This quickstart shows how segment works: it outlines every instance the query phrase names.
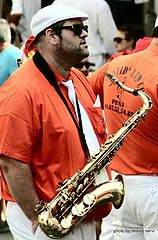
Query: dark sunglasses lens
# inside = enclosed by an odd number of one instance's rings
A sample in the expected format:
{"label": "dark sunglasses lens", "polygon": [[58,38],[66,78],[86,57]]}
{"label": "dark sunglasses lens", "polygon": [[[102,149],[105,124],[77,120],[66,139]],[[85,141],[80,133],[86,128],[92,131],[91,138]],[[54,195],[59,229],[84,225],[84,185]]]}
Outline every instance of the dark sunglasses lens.
{"label": "dark sunglasses lens", "polygon": [[88,68],[90,67],[90,63],[88,62],[83,63],[75,64],[74,67],[81,69],[83,68],[84,65],[85,67]]}
{"label": "dark sunglasses lens", "polygon": [[80,69],[83,67],[83,64],[81,63],[77,64],[75,64],[74,67]]}
{"label": "dark sunglasses lens", "polygon": [[82,27],[84,31],[86,31],[88,34],[88,25],[83,25],[83,27]]}
{"label": "dark sunglasses lens", "polygon": [[114,42],[121,43],[123,39],[124,38],[117,37],[113,39]]}
{"label": "dark sunglasses lens", "polygon": [[88,68],[90,67],[90,63],[89,62],[85,62],[84,65],[87,69]]}
{"label": "dark sunglasses lens", "polygon": [[73,25],[73,30],[76,35],[80,36],[81,35],[83,30],[87,32],[88,32],[88,26],[86,25]]}

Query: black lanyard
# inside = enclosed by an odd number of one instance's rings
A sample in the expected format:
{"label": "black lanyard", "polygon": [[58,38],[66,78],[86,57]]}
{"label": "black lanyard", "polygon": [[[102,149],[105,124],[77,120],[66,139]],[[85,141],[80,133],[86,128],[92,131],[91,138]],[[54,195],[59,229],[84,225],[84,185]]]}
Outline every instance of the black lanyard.
{"label": "black lanyard", "polygon": [[71,110],[67,102],[58,85],[54,75],[52,71],[45,60],[39,52],[37,51],[33,57],[33,60],[36,66],[44,76],[55,89],[65,105],[71,116],[77,128],[80,139],[80,140],[87,160],[89,157],[89,152],[85,137],[83,130],[82,122],[81,117],[80,109],[77,97],[76,95],[76,102],[78,114],[79,120],[79,125]]}

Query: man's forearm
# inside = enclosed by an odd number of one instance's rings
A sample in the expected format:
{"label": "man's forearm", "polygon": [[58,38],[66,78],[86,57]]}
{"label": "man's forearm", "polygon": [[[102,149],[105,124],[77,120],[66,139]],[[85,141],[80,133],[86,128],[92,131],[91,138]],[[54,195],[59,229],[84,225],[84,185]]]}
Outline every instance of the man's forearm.
{"label": "man's forearm", "polygon": [[39,199],[35,190],[34,187],[31,170],[30,171],[30,166],[20,161],[10,158],[4,156],[0,156],[0,164],[8,186],[10,192],[14,199],[21,208],[25,214],[32,222],[36,222],[37,220],[37,216],[34,210],[36,205],[39,201]]}

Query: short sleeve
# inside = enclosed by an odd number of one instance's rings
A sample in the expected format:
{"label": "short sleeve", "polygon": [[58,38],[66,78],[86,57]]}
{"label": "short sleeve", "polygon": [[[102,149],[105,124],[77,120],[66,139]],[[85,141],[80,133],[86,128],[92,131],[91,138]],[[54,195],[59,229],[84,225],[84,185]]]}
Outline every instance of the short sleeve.
{"label": "short sleeve", "polygon": [[[6,92],[6,97],[3,92],[3,97],[4,98],[0,97],[0,137],[0,153],[13,158],[20,160],[24,162],[29,163],[32,154],[33,138],[33,122],[32,105],[30,96],[25,93],[15,93],[11,90],[8,95]],[[4,91],[7,91],[7,88],[4,88]]]}

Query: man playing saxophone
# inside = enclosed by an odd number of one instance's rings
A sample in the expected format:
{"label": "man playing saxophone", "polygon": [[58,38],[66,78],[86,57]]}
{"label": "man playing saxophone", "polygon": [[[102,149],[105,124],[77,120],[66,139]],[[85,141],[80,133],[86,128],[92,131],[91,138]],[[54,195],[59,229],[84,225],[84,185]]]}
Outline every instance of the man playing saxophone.
{"label": "man playing saxophone", "polygon": [[158,153],[158,126],[157,122],[158,116],[158,22],[157,20],[153,32],[153,38],[151,44],[144,50],[140,52],[126,56],[122,56],[101,67],[96,72],[89,76],[89,80],[93,87],[94,92],[99,95],[104,108],[108,131],[108,136],[114,133],[122,127],[122,123],[126,121],[136,110],[140,108],[140,100],[129,94],[119,86],[114,85],[109,79],[106,72],[111,74],[128,87],[145,91],[151,98],[153,103],[153,107],[146,117],[145,121],[141,121],[137,128],[130,133],[125,140],[123,146],[112,160],[111,167],[115,174],[120,172],[123,176],[125,184],[125,198],[122,206],[117,212],[113,209],[112,214],[112,227],[111,234],[108,233],[110,226],[105,218],[102,225],[102,231],[100,239],[113,240],[158,240],[158,206],[157,202],[158,196],[158,163],[157,159]]}
{"label": "man playing saxophone", "polygon": [[[65,5],[54,5],[54,4],[40,10],[34,16],[31,23],[32,34],[34,35],[37,52],[32,58],[24,63],[5,83],[0,90],[0,163],[2,170],[2,196],[7,202],[7,220],[11,231],[15,240],[46,240],[51,238],[44,234],[38,226],[37,212],[35,210],[40,205],[40,201],[49,202],[55,197],[58,188],[63,185],[64,180],[69,178],[85,166],[89,157],[99,150],[100,144],[105,142],[106,137],[105,130],[105,125],[100,107],[89,83],[84,75],[76,69],[71,67],[89,55],[86,40],[88,30],[87,26],[83,24],[83,21],[88,18],[87,14]],[[67,236],[62,239],[81,240],[96,240],[94,219],[97,220],[108,214],[111,209],[111,203],[107,203],[99,211],[99,207],[88,217],[82,222]],[[104,182],[109,179],[110,173],[107,173],[109,166],[98,178],[97,182]],[[63,194],[60,202],[64,201],[65,194]],[[73,194],[73,186],[70,190]]]}

